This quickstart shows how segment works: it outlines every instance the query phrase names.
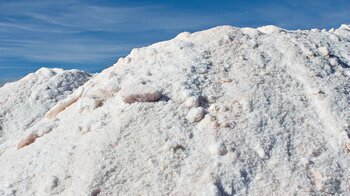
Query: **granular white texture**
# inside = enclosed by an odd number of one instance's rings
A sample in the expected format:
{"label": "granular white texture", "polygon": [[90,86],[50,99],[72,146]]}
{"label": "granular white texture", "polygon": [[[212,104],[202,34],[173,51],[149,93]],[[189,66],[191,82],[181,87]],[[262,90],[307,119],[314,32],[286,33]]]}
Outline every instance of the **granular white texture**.
{"label": "granular white texture", "polygon": [[[290,31],[273,26],[262,27],[255,29],[224,26],[194,33],[181,33],[174,39],[131,51],[127,57],[119,59],[116,64],[98,74],[57,104],[46,109],[48,118],[38,115],[16,141],[5,139],[7,144],[0,154],[0,195],[329,195],[350,195],[350,81],[350,25],[343,25],[339,28],[328,31],[308,30]],[[5,86],[0,89],[1,112],[8,114],[1,121],[7,125],[1,129],[6,132],[8,125],[17,120],[26,119],[35,109],[31,108],[17,113],[14,108],[3,110],[3,104],[8,102],[2,93],[13,93],[13,87]],[[23,92],[29,91],[30,85],[17,90]],[[48,100],[44,95],[37,95],[37,100]]]}

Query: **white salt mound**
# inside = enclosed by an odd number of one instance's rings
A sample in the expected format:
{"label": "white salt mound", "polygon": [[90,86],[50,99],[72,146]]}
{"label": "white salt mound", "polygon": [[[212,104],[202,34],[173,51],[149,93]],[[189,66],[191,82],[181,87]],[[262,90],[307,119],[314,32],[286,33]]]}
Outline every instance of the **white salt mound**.
{"label": "white salt mound", "polygon": [[44,69],[23,79],[0,88],[0,123],[1,127],[0,166],[0,195],[330,195],[350,195],[350,67],[350,25],[343,25],[331,31],[309,30],[288,31],[274,26],[263,27],[256,29],[224,26],[194,33],[183,33],[171,40],[134,50],[127,57],[119,59],[116,64],[92,78],[86,73],[74,71],[64,77],[57,77],[62,71]]}
{"label": "white salt mound", "polygon": [[1,152],[1,144],[7,140],[14,139],[22,134],[42,118],[48,110],[54,106],[59,101],[65,98],[77,88],[82,85],[91,78],[91,75],[85,72],[78,70],[69,70],[42,68],[36,72],[28,75],[19,81],[8,83],[0,89],[0,154]]}

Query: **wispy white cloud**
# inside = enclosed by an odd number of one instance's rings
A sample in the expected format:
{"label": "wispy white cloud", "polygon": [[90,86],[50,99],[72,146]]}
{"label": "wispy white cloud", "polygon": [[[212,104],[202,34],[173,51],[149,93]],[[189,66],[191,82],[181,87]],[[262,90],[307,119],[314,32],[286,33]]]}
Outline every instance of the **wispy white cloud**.
{"label": "wispy white cloud", "polygon": [[209,24],[217,21],[216,18],[208,14],[206,16],[188,13],[169,11],[166,7],[162,6],[148,5],[130,7],[115,5],[111,7],[106,6],[86,4],[83,2],[77,2],[63,1],[59,3],[53,2],[51,4],[46,1],[42,4],[35,3],[30,5],[26,2],[19,2],[6,4],[0,7],[0,13],[7,16],[8,22],[1,22],[0,25],[6,27],[11,27],[29,31],[39,31],[51,33],[54,32],[62,32],[96,31],[119,32],[158,30],[160,29],[167,30],[182,29],[190,27],[197,27],[205,24]]}
{"label": "wispy white cloud", "polygon": [[[50,62],[75,63],[94,63],[113,56],[118,56],[126,53],[134,47],[139,47],[150,43],[145,39],[141,39],[148,36],[149,32],[155,32],[166,31],[179,32],[191,28],[198,28],[204,25],[209,25],[216,20],[208,16],[200,16],[193,14],[184,14],[178,17],[176,12],[167,12],[164,6],[151,5],[133,6],[107,6],[88,4],[81,1],[47,1],[39,0],[37,1],[18,1],[4,2],[0,3],[0,58],[4,58],[9,57],[13,58],[18,57],[29,61]],[[93,33],[105,33],[109,36],[97,36]],[[135,39],[124,34],[134,33]],[[124,41],[123,37],[128,37]]]}

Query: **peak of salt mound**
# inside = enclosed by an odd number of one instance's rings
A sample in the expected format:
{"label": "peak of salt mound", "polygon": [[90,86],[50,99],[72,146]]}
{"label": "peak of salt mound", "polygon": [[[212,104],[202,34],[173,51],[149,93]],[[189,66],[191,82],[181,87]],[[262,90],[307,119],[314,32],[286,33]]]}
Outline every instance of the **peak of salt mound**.
{"label": "peak of salt mound", "polygon": [[[116,64],[98,74],[51,108],[47,114],[50,119],[41,116],[15,141],[6,140],[7,146],[0,154],[0,195],[96,195],[142,195],[146,194],[177,195],[199,194],[208,195],[335,194],[349,194],[348,188],[350,160],[349,147],[350,92],[349,77],[349,32],[344,26],[331,32],[306,30],[290,31],[271,26],[255,28],[238,28],[226,26],[193,33],[182,33],[174,39],[134,50],[127,57],[119,59]],[[125,104],[125,98],[136,99],[136,104]],[[24,118],[29,114],[21,113],[17,117]],[[143,84],[129,88],[127,84]],[[50,75],[50,71],[43,70],[43,74]],[[165,99],[158,99],[159,91]]]}

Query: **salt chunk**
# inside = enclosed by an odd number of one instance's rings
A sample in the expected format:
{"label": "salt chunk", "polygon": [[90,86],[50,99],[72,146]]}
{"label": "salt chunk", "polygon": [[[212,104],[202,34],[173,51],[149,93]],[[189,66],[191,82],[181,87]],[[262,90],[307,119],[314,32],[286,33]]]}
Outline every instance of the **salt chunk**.
{"label": "salt chunk", "polygon": [[350,152],[350,143],[347,143],[346,146],[348,152]]}
{"label": "salt chunk", "polygon": [[211,104],[209,108],[209,111],[213,112],[217,112],[221,111],[219,112],[224,112],[228,111],[228,108],[226,106],[219,104],[213,103],[215,104]]}
{"label": "salt chunk", "polygon": [[260,158],[265,158],[266,156],[266,154],[263,148],[259,147],[256,147],[256,152]]}
{"label": "salt chunk", "polygon": [[59,180],[56,176],[52,176],[48,179],[47,183],[48,182],[47,186],[45,188],[45,192],[48,193],[49,193],[53,190],[58,186]]}
{"label": "salt chunk", "polygon": [[350,31],[350,25],[342,24],[339,29],[346,30]]}
{"label": "salt chunk", "polygon": [[338,60],[335,58],[330,58],[329,61],[331,66],[335,66],[338,65]]}
{"label": "salt chunk", "polygon": [[318,49],[321,54],[321,55],[325,56],[329,56],[330,52],[328,48],[326,47],[322,47],[318,48]]}
{"label": "salt chunk", "polygon": [[181,90],[183,92],[179,93],[179,98],[183,101],[185,101],[191,97],[193,93],[189,90],[182,87]]}
{"label": "salt chunk", "polygon": [[201,120],[204,116],[205,115],[205,111],[202,107],[198,107],[196,108],[192,108],[189,112],[186,117],[189,122],[197,122]]}
{"label": "salt chunk", "polygon": [[154,88],[150,86],[141,84],[132,84],[134,85],[129,85],[125,87],[122,88],[119,92],[120,95],[123,101],[123,102],[131,104],[131,103],[140,102],[154,102],[160,99],[161,97],[161,93]]}
{"label": "salt chunk", "polygon": [[174,38],[177,39],[181,39],[179,40],[183,39],[186,39],[190,37],[191,35],[191,33],[187,32],[183,32],[179,34]]}
{"label": "salt chunk", "polygon": [[105,100],[111,97],[112,97],[111,93],[103,89],[99,88],[89,88],[87,89],[83,92],[82,97],[95,98],[96,98],[100,99]]}
{"label": "salt chunk", "polygon": [[208,73],[208,69],[207,65],[201,65],[197,68],[197,72],[200,74],[204,74]]}
{"label": "salt chunk", "polygon": [[84,89],[83,87],[76,90],[76,91],[65,99],[60,101],[52,108],[44,115],[48,118],[51,119],[55,118],[58,114],[77,101],[82,95],[84,91]]}
{"label": "salt chunk", "polygon": [[85,110],[89,111],[92,110],[96,109],[102,102],[102,100],[100,99],[92,98],[88,97],[84,97],[80,99],[79,98],[78,104],[79,112],[81,112]]}
{"label": "salt chunk", "polygon": [[218,112],[220,108],[220,105],[213,103],[215,104],[211,104],[209,108],[209,111],[212,112]]}
{"label": "salt chunk", "polygon": [[248,28],[241,28],[241,31],[245,34],[250,36],[251,37],[257,37],[259,35],[259,31],[257,29],[246,27]]}
{"label": "salt chunk", "polygon": [[233,121],[231,122],[227,119],[222,116],[218,116],[218,118],[217,122],[220,127],[230,128],[234,128],[236,125],[237,124]]}
{"label": "salt chunk", "polygon": [[271,34],[278,33],[282,31],[282,29],[276,26],[272,25],[266,25],[268,26],[259,27],[258,30],[263,33],[267,34]]}
{"label": "salt chunk", "polygon": [[53,69],[46,68],[45,67],[41,68],[34,73],[41,75],[45,77],[51,77],[57,74],[56,73]]}
{"label": "salt chunk", "polygon": [[211,144],[209,147],[209,151],[211,154],[216,156],[217,155],[223,156],[227,154],[227,150],[226,150],[225,146],[220,143],[213,143],[215,144]]}
{"label": "salt chunk", "polygon": [[230,78],[223,78],[221,81],[221,83],[231,83],[233,80]]}
{"label": "salt chunk", "polygon": [[96,196],[100,194],[101,193],[101,189],[100,188],[96,188],[92,190],[90,195],[92,196]]}
{"label": "salt chunk", "polygon": [[232,41],[233,39],[229,36],[231,35],[227,35],[227,34],[223,36],[219,43],[220,43],[220,45],[224,43],[228,43]]}
{"label": "salt chunk", "polygon": [[190,97],[186,100],[184,104],[185,104],[186,107],[190,108],[194,107],[198,107],[199,105],[199,101],[198,97],[191,96],[193,97]]}
{"label": "salt chunk", "polygon": [[27,137],[20,141],[21,142],[17,145],[17,149],[19,149],[29,145],[35,142],[35,140],[40,136],[36,135],[38,134],[32,133],[27,136]]}
{"label": "salt chunk", "polygon": [[320,190],[323,189],[322,178],[323,180],[323,174],[319,171],[311,170],[311,174],[313,178],[313,183],[315,184],[316,188]]}
{"label": "salt chunk", "polygon": [[[140,50],[139,48],[136,48],[132,49],[129,56],[128,57],[128,58],[133,57],[137,55],[139,55],[137,54],[141,51]],[[127,59],[126,61],[128,61]]]}
{"label": "salt chunk", "polygon": [[203,186],[204,188],[205,189],[201,190],[201,194],[198,195],[203,195],[218,196],[222,195],[220,191],[216,185],[212,184],[207,184],[209,185]]}

